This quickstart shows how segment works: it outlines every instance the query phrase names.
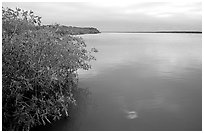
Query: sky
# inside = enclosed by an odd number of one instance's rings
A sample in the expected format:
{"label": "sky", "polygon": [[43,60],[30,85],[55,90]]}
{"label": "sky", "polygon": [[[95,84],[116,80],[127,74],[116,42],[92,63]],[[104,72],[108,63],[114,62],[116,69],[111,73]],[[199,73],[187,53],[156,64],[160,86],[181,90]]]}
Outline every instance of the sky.
{"label": "sky", "polygon": [[130,1],[126,0],[120,1],[94,1],[90,1],[84,2],[80,1],[76,2],[3,2],[1,6],[6,7],[14,8],[18,7],[25,10],[32,10],[37,15],[42,17],[42,24],[53,24],[57,23],[63,25],[71,26],[90,27],[95,27],[101,31],[144,31],[179,30],[185,30],[202,31],[202,5],[201,1],[193,0],[180,1],[178,0],[165,1],[144,0]]}

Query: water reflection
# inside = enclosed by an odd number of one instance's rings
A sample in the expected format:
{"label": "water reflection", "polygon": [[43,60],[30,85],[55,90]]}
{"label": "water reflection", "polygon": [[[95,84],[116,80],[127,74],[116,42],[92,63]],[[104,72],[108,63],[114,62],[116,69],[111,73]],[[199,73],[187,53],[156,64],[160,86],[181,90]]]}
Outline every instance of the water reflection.
{"label": "water reflection", "polygon": [[[93,96],[100,108],[96,114],[94,115],[89,114],[92,118],[88,120],[96,122],[91,126],[85,124],[79,129],[83,130],[86,125],[88,130],[201,130],[201,106],[202,75],[201,64],[202,66],[201,39],[201,35],[187,34],[100,34],[92,36],[88,35],[83,36],[90,47],[96,47],[99,51],[96,55],[97,61],[92,63],[93,69],[86,72],[79,72],[82,86],[89,86],[94,95]],[[111,127],[107,125],[107,120],[110,125],[113,125]],[[101,117],[106,118],[106,120],[101,119]],[[135,121],[125,121],[131,119]]]}
{"label": "water reflection", "polygon": [[129,65],[135,65],[136,68],[138,65],[142,65],[148,67],[149,71],[153,72],[157,75],[162,76],[166,76],[174,78],[181,73],[185,73],[187,68],[194,69],[200,69],[201,65],[201,40],[200,35],[178,34],[117,34],[100,34],[91,37],[88,35],[83,36],[90,47],[96,47],[100,52],[95,55],[98,61],[93,63],[93,69],[89,71],[85,72],[80,71],[82,79],[84,78],[83,75],[90,75],[88,77],[95,76],[106,71],[106,69],[110,70],[111,69],[117,69],[118,66]]}
{"label": "water reflection", "polygon": [[138,115],[136,111],[126,111],[125,113],[127,114],[126,118],[129,119],[134,119],[138,117]]}
{"label": "water reflection", "polygon": [[89,88],[91,94],[92,104],[85,104],[85,107],[82,106],[82,115],[76,114],[74,118],[70,121],[64,121],[57,125],[54,129],[69,130],[93,130],[97,131],[126,130],[146,130],[171,130],[175,131],[182,130],[201,130],[202,124],[202,70],[201,35],[197,34],[121,34],[105,34],[89,35],[84,35],[83,38],[90,48],[95,47],[100,51],[95,54],[97,61],[92,62],[92,69],[88,71],[79,71],[80,82],[80,86]]}

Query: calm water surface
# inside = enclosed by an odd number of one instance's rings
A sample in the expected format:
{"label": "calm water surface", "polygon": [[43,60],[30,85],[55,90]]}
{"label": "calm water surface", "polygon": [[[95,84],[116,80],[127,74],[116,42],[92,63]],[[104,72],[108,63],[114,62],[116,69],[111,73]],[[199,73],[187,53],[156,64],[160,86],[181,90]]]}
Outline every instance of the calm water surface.
{"label": "calm water surface", "polygon": [[71,121],[64,120],[57,124],[51,127],[51,130],[94,130],[98,131],[103,130],[201,130],[202,126],[202,49],[202,34],[173,34],[169,33],[165,34],[155,33],[101,33],[103,34],[87,35],[82,36],[88,46],[97,48],[99,52],[94,54],[97,59],[97,61],[92,62],[92,69],[88,71],[79,71],[80,82],[80,86],[84,88],[89,88],[91,100],[91,104],[87,104]]}

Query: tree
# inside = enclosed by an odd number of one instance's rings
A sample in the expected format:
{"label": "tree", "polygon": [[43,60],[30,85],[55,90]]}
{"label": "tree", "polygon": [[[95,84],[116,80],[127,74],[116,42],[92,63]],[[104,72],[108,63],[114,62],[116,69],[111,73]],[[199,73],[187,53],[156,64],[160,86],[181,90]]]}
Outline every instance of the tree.
{"label": "tree", "polygon": [[96,59],[90,54],[93,52],[97,52],[97,50],[88,51],[82,38],[60,33],[58,27],[60,25],[52,25],[58,30],[52,30],[48,28],[41,28],[41,17],[34,15],[32,11],[25,11],[18,8],[14,10],[7,8],[2,8],[2,108],[3,130],[30,130],[30,128],[37,125],[46,124],[47,122],[51,122],[58,119],[64,115],[69,116],[69,109],[70,105],[75,105],[76,101],[74,97],[73,90],[77,90],[78,78],[77,69],[83,69],[87,70],[91,68],[89,61]]}

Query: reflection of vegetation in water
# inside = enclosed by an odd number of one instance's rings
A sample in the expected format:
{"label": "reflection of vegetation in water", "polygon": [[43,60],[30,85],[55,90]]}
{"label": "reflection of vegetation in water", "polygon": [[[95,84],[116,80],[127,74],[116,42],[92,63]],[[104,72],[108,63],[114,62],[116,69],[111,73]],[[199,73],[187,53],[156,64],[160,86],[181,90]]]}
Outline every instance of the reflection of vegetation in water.
{"label": "reflection of vegetation in water", "polygon": [[[79,115],[85,115],[88,107],[92,104],[92,100],[91,93],[88,88],[80,88],[76,89],[72,92],[75,94],[76,104],[78,106],[73,106],[73,109],[72,107],[71,112],[74,115],[70,115],[72,118],[72,116],[79,117]],[[75,113],[76,112],[78,113]]]}
{"label": "reflection of vegetation in water", "polygon": [[77,70],[82,69],[86,70],[90,69],[89,61],[96,59],[91,55],[91,51],[86,50],[86,45],[81,38],[59,33],[58,25],[54,25],[56,30],[40,27],[41,21],[40,22],[41,17],[33,15],[33,11],[25,11],[18,8],[14,10],[7,8],[2,8],[2,120],[3,118],[2,124],[3,130],[30,130],[30,128],[39,125],[45,125],[61,118],[63,115],[68,116],[70,115],[70,108],[76,104],[76,99],[80,99],[75,95],[81,94],[78,88],[78,77]]}
{"label": "reflection of vegetation in water", "polygon": [[76,101],[76,106],[74,105],[70,105],[68,111],[69,109],[69,117],[66,117],[65,115],[59,120],[55,121],[51,123],[47,123],[46,125],[42,126],[38,126],[31,129],[31,130],[36,131],[59,131],[76,130],[80,127],[82,120],[81,122],[81,117],[85,117],[87,113],[88,109],[89,106],[93,104],[92,101],[91,93],[88,88],[78,88],[73,91],[73,94]]}
{"label": "reflection of vegetation in water", "polygon": [[[65,118],[69,120],[69,122],[68,122],[70,126],[69,128],[65,128],[64,130],[77,130],[79,128],[83,121],[82,122],[83,117],[86,117],[88,109],[92,104],[92,98],[91,93],[88,88],[80,88],[78,89],[74,92],[76,97],[74,98],[76,98],[76,102],[77,106],[72,107],[71,111],[70,112],[70,119],[69,117]],[[66,121],[65,123],[67,123]]]}

